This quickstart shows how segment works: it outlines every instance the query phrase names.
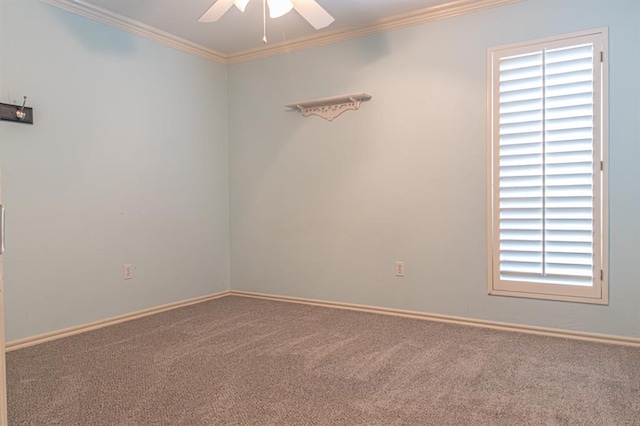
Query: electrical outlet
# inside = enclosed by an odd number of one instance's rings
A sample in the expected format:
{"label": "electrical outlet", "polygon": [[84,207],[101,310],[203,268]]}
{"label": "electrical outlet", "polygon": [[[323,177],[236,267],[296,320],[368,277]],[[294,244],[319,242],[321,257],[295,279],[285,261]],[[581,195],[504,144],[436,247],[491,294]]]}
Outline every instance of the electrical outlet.
{"label": "electrical outlet", "polygon": [[404,267],[404,262],[402,261],[396,261],[395,266],[395,275],[398,277],[404,277],[405,268]]}
{"label": "electrical outlet", "polygon": [[124,278],[125,280],[129,280],[133,278],[133,268],[132,264],[125,264],[124,267]]}

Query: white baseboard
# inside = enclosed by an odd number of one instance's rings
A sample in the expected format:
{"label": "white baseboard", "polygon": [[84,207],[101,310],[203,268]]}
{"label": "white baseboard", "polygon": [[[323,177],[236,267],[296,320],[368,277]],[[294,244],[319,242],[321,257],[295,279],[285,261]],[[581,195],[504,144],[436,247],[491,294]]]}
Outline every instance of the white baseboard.
{"label": "white baseboard", "polygon": [[640,347],[640,338],[591,333],[550,328],[538,327],[515,324],[473,319],[469,318],[396,309],[319,300],[266,294],[234,290],[230,290],[228,295],[256,298],[334,308],[365,312],[410,318],[428,320],[464,325],[488,328],[523,333],[602,343]]}
{"label": "white baseboard", "polygon": [[627,337],[539,327],[497,322],[445,315],[363,305],[275,295],[235,290],[229,290],[217,293],[168,304],[131,313],[65,329],[13,341],[6,344],[6,352],[43,343],[132,320],[170,310],[228,296],[236,296],[263,299],[341,309],[410,318],[435,321],[524,333],[602,343],[640,347],[640,338]]}
{"label": "white baseboard", "polygon": [[64,329],[21,339],[5,343],[5,347],[7,352],[47,342],[101,328],[136,319],[155,314],[223,297],[229,295],[230,291],[228,290],[222,292],[171,303],[126,314],[93,322]]}

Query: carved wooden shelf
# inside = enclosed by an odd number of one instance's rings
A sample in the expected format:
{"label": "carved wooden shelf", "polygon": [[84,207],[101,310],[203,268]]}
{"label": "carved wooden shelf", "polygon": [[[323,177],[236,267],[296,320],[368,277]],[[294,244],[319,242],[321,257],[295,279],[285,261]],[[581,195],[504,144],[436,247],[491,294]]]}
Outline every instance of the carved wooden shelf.
{"label": "carved wooden shelf", "polygon": [[371,96],[364,92],[352,94],[293,103],[285,105],[286,107],[299,110],[303,116],[316,115],[331,121],[347,110],[355,110],[359,109],[361,102],[371,99]]}

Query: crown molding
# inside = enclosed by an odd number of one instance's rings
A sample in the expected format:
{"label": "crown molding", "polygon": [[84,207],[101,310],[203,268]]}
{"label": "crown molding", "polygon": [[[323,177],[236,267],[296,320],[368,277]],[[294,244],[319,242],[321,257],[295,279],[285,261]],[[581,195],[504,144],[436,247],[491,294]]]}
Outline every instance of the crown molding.
{"label": "crown molding", "polygon": [[344,29],[278,43],[229,55],[223,54],[156,28],[93,5],[81,0],[40,0],[40,1],[139,36],[200,57],[225,65],[251,61],[301,50],[330,44],[351,39],[462,15],[487,9],[525,1],[523,0],[456,0],[407,13],[392,16],[364,26]]}
{"label": "crown molding", "polygon": [[80,0],[40,0],[40,1],[74,13],[93,20],[122,30],[196,56],[213,61],[226,66],[228,56],[156,28],[142,23]]}
{"label": "crown molding", "polygon": [[457,16],[492,8],[520,2],[525,0],[454,0],[449,2],[398,15],[385,18],[368,25],[340,30],[278,43],[233,54],[227,55],[227,64],[241,63],[315,47],[322,46],[369,35],[393,30]]}

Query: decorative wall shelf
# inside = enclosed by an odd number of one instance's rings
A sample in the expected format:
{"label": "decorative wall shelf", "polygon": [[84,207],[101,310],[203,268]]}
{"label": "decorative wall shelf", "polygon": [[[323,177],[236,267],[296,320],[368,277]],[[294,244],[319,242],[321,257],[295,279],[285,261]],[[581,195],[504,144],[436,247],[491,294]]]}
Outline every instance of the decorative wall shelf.
{"label": "decorative wall shelf", "polygon": [[310,115],[316,115],[331,121],[347,110],[358,110],[360,106],[361,102],[371,99],[371,95],[363,92],[353,94],[324,98],[313,100],[293,103],[285,105],[288,108],[297,109],[306,117]]}

